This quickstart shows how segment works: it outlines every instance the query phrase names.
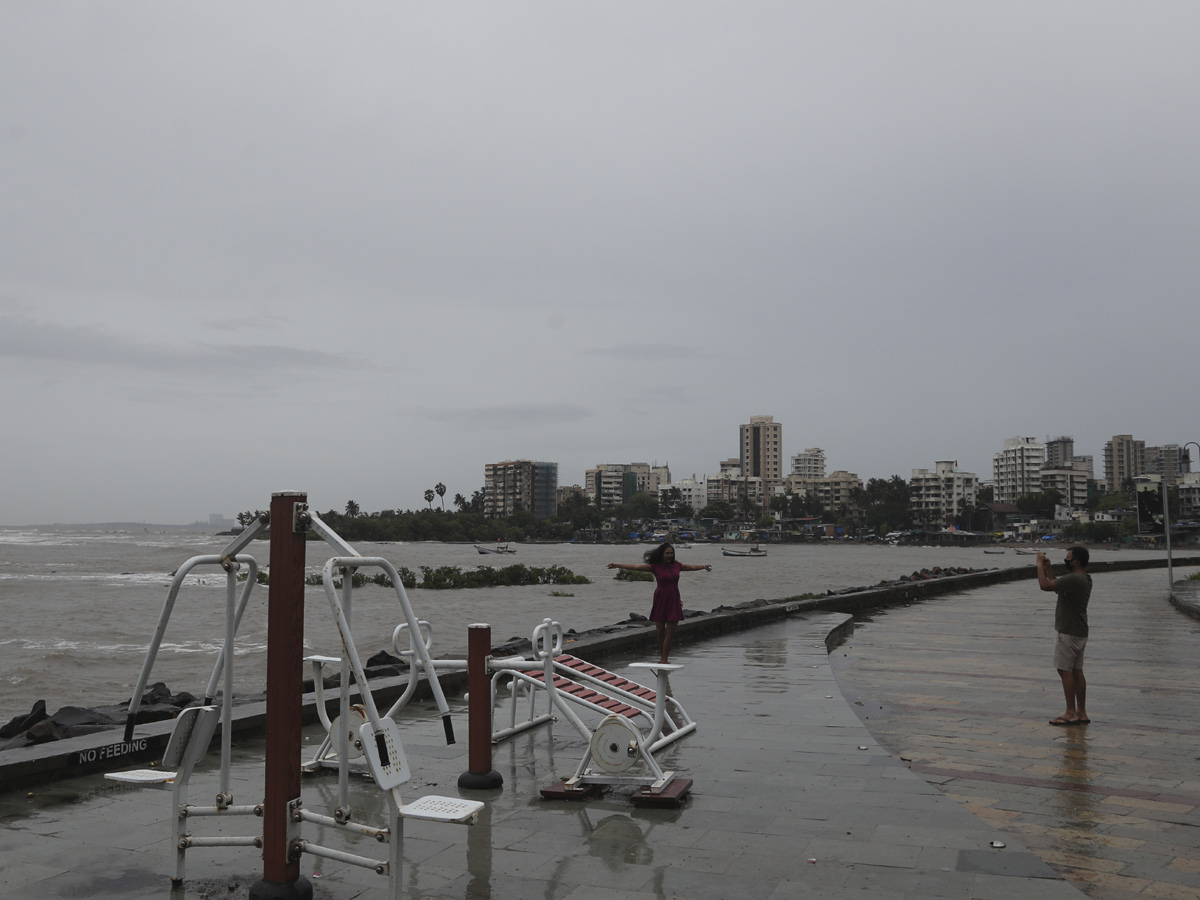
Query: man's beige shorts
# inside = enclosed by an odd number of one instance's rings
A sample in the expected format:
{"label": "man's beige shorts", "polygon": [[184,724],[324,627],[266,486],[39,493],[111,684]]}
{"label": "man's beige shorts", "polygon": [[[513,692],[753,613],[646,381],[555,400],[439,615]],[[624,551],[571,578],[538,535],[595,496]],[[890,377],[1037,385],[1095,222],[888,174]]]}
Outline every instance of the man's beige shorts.
{"label": "man's beige shorts", "polygon": [[1053,659],[1055,668],[1064,671],[1080,670],[1083,668],[1084,652],[1088,637],[1081,637],[1061,633],[1057,633],[1057,638]]}

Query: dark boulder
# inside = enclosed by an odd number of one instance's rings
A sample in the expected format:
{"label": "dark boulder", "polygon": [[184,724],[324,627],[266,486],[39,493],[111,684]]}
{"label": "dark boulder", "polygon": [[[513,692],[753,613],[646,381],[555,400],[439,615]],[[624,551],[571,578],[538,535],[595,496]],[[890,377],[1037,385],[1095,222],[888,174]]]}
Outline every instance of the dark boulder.
{"label": "dark boulder", "polygon": [[46,705],[44,700],[38,700],[33,706],[30,714],[15,717],[2,727],[0,727],[0,740],[13,738],[25,732],[34,725],[48,718],[46,711]]}
{"label": "dark boulder", "polygon": [[100,710],[83,708],[75,706],[67,706],[59,709],[50,718],[55,724],[64,729],[91,725],[114,726],[119,722]]}
{"label": "dark boulder", "polygon": [[35,743],[44,743],[63,739],[65,736],[62,729],[51,720],[47,719],[39,722],[27,730],[26,734],[30,742]]}

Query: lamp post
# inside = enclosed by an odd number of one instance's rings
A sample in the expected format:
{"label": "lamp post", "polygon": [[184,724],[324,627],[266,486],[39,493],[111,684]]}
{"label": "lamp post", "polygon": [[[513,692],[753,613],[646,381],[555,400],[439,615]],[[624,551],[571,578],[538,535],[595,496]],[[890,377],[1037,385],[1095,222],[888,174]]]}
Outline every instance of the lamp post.
{"label": "lamp post", "polygon": [[[1164,525],[1165,529],[1168,566],[1168,588],[1170,593],[1173,582],[1173,564],[1170,534],[1171,526],[1169,515],[1169,493],[1164,474],[1163,493]],[[1200,453],[1200,444],[1195,441],[1188,441],[1181,446],[1181,462],[1183,453],[1190,445],[1195,445]]]}

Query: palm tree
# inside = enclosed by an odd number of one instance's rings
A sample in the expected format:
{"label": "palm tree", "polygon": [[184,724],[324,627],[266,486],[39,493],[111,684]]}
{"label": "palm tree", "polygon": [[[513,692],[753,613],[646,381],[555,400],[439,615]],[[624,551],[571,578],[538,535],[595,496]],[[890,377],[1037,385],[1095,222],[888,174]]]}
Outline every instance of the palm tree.
{"label": "palm tree", "polygon": [[453,500],[453,505],[461,512],[465,512],[469,502],[463,494],[457,493]]}
{"label": "palm tree", "polygon": [[429,505],[432,510],[432,503],[435,496],[435,492],[434,489],[426,489],[424,493],[424,498]]}
{"label": "palm tree", "polygon": [[443,512],[445,508],[444,501],[444,497],[447,491],[447,489],[444,483],[439,482],[434,489],[437,495],[441,500],[441,507]]}
{"label": "palm tree", "polygon": [[345,514],[349,517],[355,517],[359,516],[361,511],[360,506],[357,502],[351,500],[347,502],[345,509]]}

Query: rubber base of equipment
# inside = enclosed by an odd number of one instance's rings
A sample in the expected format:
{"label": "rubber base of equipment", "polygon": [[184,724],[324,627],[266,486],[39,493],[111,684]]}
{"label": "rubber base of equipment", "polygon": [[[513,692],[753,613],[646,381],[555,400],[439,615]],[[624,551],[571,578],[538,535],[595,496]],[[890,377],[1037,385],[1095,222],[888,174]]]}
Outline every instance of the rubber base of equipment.
{"label": "rubber base of equipment", "polygon": [[672,808],[681,806],[686,799],[693,784],[693,780],[676,778],[672,780],[661,792],[651,793],[647,787],[642,787],[636,790],[631,796],[632,803],[638,807],[665,807]]}
{"label": "rubber base of equipment", "polygon": [[605,792],[607,786],[596,784],[586,784],[578,788],[573,789],[567,787],[565,781],[558,781],[546,788],[540,790],[541,796],[546,799],[565,800],[570,800],[574,801],[590,799],[600,796]]}

